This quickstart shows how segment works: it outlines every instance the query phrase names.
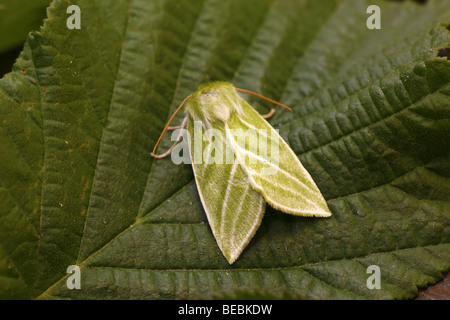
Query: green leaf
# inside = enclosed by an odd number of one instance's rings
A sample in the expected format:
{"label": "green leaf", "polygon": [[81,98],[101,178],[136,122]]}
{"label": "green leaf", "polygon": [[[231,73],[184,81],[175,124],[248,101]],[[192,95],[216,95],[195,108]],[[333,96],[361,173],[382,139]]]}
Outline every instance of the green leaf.
{"label": "green leaf", "polygon": [[35,0],[31,1],[27,0],[2,0],[0,7],[0,52],[22,45],[26,38],[27,33],[34,30],[37,30],[41,24],[41,22],[45,15],[45,9],[51,1],[49,0]]}
{"label": "green leaf", "polygon": [[[246,292],[275,297],[401,299],[416,297],[419,288],[438,282],[450,267],[450,63],[446,57],[436,57],[440,49],[449,47],[450,9],[446,1],[429,1],[422,6],[412,2],[351,1],[231,0],[180,1],[176,0],[60,1],[53,1],[41,31],[30,34],[12,72],[0,80],[0,298],[144,299],[207,298],[216,296],[237,297]],[[256,91],[292,107],[294,114],[279,109],[271,121],[290,145],[321,190],[333,215],[327,219],[292,217],[268,207],[259,230],[237,261],[230,267],[216,245],[200,202],[190,166],[176,166],[170,161],[154,161],[149,155],[167,120],[179,103],[202,83],[214,80],[230,81],[238,87]],[[366,29],[366,8],[372,3],[381,6],[381,30]],[[66,8],[73,3],[81,6],[81,30],[68,30]],[[82,290],[67,289],[67,266],[80,265]],[[366,283],[370,264],[381,267],[381,290],[368,290]],[[261,112],[269,107],[252,97],[245,98]],[[172,144],[169,138],[163,140],[162,150]]]}
{"label": "green leaf", "polygon": [[16,271],[13,265],[7,256],[4,250],[0,246],[0,299],[28,299],[30,298],[27,286]]}
{"label": "green leaf", "polygon": [[23,44],[26,39],[28,33],[34,30],[38,30],[43,18],[45,18],[46,8],[50,2],[50,0],[35,0],[31,1],[27,0],[2,0],[0,3],[0,77],[9,72],[11,72],[11,68],[17,57],[23,48]]}

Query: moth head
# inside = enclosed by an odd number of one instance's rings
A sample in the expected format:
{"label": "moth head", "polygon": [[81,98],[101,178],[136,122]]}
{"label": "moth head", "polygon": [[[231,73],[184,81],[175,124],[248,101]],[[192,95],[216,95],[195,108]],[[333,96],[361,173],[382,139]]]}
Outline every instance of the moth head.
{"label": "moth head", "polygon": [[211,128],[213,123],[220,121],[226,123],[233,112],[243,113],[240,99],[233,85],[227,82],[221,82],[217,81],[199,87],[192,95],[186,103],[186,113],[195,121],[202,121],[204,127],[207,129]]}

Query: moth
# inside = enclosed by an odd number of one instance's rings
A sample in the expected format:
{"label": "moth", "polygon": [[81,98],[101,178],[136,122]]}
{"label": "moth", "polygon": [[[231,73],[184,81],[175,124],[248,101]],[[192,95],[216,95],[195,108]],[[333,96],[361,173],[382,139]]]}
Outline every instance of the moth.
{"label": "moth", "polygon": [[[291,110],[289,107],[253,92],[243,89],[236,88],[229,82],[217,81],[200,86],[194,93],[186,97],[169,121],[157,142],[151,155],[156,158],[163,158],[172,153],[176,145],[187,136],[190,158],[199,195],[211,229],[220,250],[230,264],[235,262],[256,232],[262,220],[267,203],[274,208],[285,213],[299,216],[330,217],[331,213],[323,196],[310,175],[289,146],[265,119],[273,114],[274,108],[268,115],[262,116],[255,110],[240,96],[239,92],[249,93]],[[164,134],[167,129],[181,129],[178,137],[170,149],[165,154],[157,155],[156,150]],[[179,127],[169,127],[170,123],[184,105],[186,115]],[[181,134],[187,126],[187,133]]]}

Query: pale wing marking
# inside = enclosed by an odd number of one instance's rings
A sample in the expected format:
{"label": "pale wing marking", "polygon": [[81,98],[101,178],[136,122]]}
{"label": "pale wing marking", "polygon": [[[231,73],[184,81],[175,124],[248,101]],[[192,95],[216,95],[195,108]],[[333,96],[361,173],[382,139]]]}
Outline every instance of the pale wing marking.
{"label": "pale wing marking", "polygon": [[[304,194],[299,193],[295,190],[286,186],[285,185],[281,186],[274,181],[269,180],[265,175],[259,175],[255,173],[253,173],[250,177],[254,183],[255,184],[261,187],[252,177],[252,175],[257,176],[262,180],[264,180],[270,183],[277,188],[282,189],[288,191],[294,195],[295,195],[305,200],[315,208],[320,209],[320,207],[313,201],[312,201],[303,195]],[[255,172],[252,170],[251,170],[251,171]]]}
{"label": "pale wing marking", "polygon": [[[277,166],[263,158],[243,148],[236,143],[232,144],[237,147],[236,148],[241,150],[241,152],[252,156],[264,163],[272,167],[277,169],[284,174],[301,185],[305,188],[311,191],[313,191],[313,190],[301,181],[299,180],[294,176],[285,170]],[[258,174],[258,176],[263,176],[259,174]]]}
{"label": "pale wing marking", "polygon": [[228,181],[226,192],[225,194],[221,212],[221,226],[220,224],[221,230],[220,232],[221,236],[221,242],[223,239],[224,232],[225,218],[225,213],[227,205],[227,203],[231,188],[234,185],[230,182],[233,180],[237,167],[237,162],[235,162],[232,167],[230,174],[230,177]]}
{"label": "pale wing marking", "polygon": [[[250,240],[249,238],[254,236],[255,233],[257,228],[259,227],[259,224],[253,224],[253,225],[250,231],[245,238],[244,243],[246,243]],[[260,212],[262,211],[262,207],[266,201],[263,196],[260,196],[260,202],[258,211]]]}

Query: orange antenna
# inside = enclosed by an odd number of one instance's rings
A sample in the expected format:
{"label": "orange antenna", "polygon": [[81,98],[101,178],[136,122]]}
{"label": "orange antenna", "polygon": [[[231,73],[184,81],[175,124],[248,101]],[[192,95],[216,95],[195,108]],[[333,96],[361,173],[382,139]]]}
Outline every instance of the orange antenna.
{"label": "orange antenna", "polygon": [[157,142],[151,154],[151,156],[156,157],[157,155],[155,154],[156,150],[159,145],[161,141],[171,122],[181,109],[184,104],[191,96],[192,95],[188,95],[182,102],[180,105],[171,117],[166,125]]}
{"label": "orange antenna", "polygon": [[235,88],[236,90],[250,94],[251,94],[265,100],[277,105],[285,108],[292,112],[293,110],[289,107],[285,105],[273,100],[263,96],[259,94],[245,89]]}

